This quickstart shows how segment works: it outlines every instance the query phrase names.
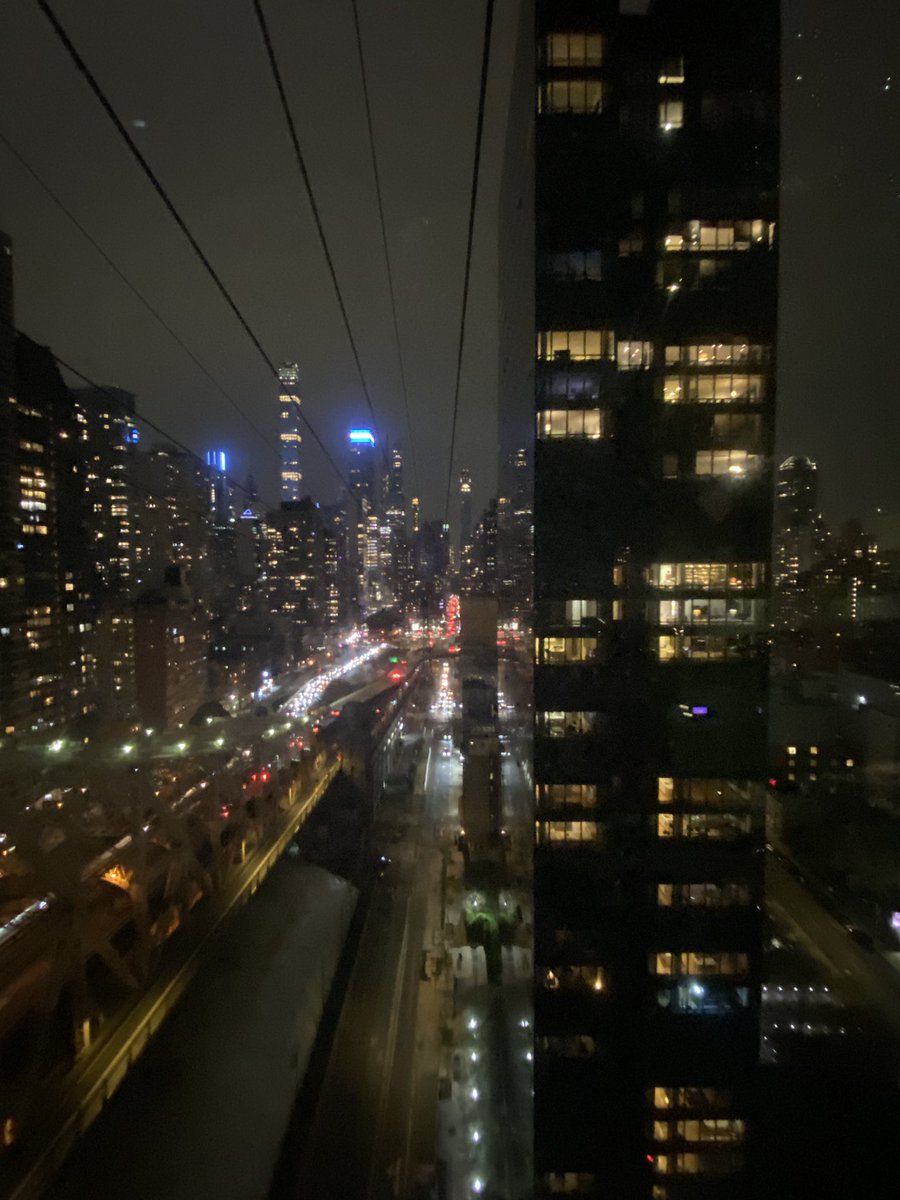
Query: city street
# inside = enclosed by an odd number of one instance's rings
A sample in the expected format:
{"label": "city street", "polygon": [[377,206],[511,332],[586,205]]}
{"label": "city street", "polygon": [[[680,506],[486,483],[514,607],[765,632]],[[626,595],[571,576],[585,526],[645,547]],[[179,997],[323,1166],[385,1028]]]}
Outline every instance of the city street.
{"label": "city street", "polygon": [[431,725],[413,716],[408,719],[401,766],[414,765],[413,788],[391,789],[377,815],[379,846],[392,860],[375,884],[357,958],[341,1013],[306,1148],[294,1170],[286,1169],[275,1193],[278,1197],[311,1195],[378,1198],[414,1194],[418,1163],[432,1161],[440,1007],[427,1002],[438,985],[422,978],[427,950],[432,943],[430,915],[440,911],[441,857],[439,837],[456,824],[456,762],[442,756],[441,741]]}
{"label": "city street", "polygon": [[[457,663],[447,660],[433,665],[433,695],[428,714],[407,716],[401,775],[415,763],[412,789],[389,789],[377,816],[378,846],[393,859],[375,886],[357,958],[341,1012],[307,1143],[294,1169],[280,1172],[274,1200],[295,1200],[310,1195],[380,1200],[429,1196],[434,1161],[446,1196],[459,1200],[484,1192],[510,1198],[528,1196],[531,1183],[531,955],[522,945],[503,947],[503,985],[488,986],[483,949],[464,945],[462,860],[455,846],[463,762],[452,737],[459,687]],[[511,838],[510,861],[514,884],[501,890],[499,902],[529,925],[531,783],[520,756],[527,743],[527,717],[509,704],[501,709],[501,728],[509,739],[503,759],[502,812]]]}
{"label": "city street", "polygon": [[841,990],[849,1002],[871,1011],[874,1017],[896,1038],[900,1039],[900,976],[894,967],[880,952],[863,949],[849,936],[846,928],[828,913],[809,892],[790,873],[774,854],[768,853],[766,865],[766,892],[770,906],[787,922],[805,948],[832,977],[840,978]]}

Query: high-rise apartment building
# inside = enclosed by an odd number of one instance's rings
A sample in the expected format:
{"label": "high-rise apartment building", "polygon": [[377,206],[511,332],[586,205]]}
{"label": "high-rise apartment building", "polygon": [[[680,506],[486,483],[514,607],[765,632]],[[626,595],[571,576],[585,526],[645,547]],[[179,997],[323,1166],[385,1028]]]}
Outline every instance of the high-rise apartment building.
{"label": "high-rise apartment building", "polygon": [[301,432],[299,382],[299,369],[297,363],[283,363],[278,370],[280,384],[279,395],[279,439],[281,451],[281,501],[285,503],[298,502],[301,498],[302,473],[301,468]]}
{"label": "high-rise apartment building", "polygon": [[759,1035],[763,809],[766,766],[767,602],[770,549],[777,275],[779,5],[773,0],[743,6],[696,0],[537,0],[536,244],[537,306],[535,501],[535,763],[537,838],[535,869],[535,1149],[538,1193],[667,1200],[744,1195]]}
{"label": "high-rise apartment building", "polygon": [[305,633],[309,627],[324,624],[328,611],[325,584],[325,543],[323,539],[323,524],[319,506],[307,495],[302,501],[281,505],[280,509],[270,514],[267,521],[268,543],[267,579],[271,610],[284,616],[290,634],[290,651],[299,657],[303,648]]}

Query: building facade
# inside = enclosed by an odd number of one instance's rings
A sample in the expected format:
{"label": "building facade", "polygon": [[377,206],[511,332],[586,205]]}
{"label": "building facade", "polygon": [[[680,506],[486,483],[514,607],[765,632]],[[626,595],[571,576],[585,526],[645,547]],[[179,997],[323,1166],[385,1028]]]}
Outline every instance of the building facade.
{"label": "building facade", "polygon": [[779,15],[776,0],[743,6],[669,0],[539,0],[537,5],[535,599],[535,780],[537,792],[535,882],[535,1151],[539,1193],[630,1198],[739,1197],[745,1190],[759,1033],[761,846],[766,766],[767,603],[770,550],[777,266]]}

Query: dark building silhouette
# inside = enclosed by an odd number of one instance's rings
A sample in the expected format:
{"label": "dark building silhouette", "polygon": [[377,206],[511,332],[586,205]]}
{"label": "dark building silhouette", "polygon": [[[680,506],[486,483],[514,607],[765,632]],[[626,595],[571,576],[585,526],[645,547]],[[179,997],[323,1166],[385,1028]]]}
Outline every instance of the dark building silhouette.
{"label": "dark building silhouette", "polygon": [[818,480],[816,464],[810,458],[793,456],[782,462],[777,472],[774,517],[774,582],[777,623],[783,627],[796,627],[811,616],[808,603],[810,576],[814,563],[822,556],[823,534],[821,516],[818,510]]}
{"label": "dark building silhouette", "polygon": [[751,1089],[758,1054],[762,876],[761,840],[766,763],[767,601],[770,552],[777,264],[779,13],[775,0],[752,4],[549,0],[537,4],[536,250],[537,316],[535,498],[535,764],[537,839],[535,870],[535,1150],[538,1193],[666,1200],[744,1195],[751,1136]]}

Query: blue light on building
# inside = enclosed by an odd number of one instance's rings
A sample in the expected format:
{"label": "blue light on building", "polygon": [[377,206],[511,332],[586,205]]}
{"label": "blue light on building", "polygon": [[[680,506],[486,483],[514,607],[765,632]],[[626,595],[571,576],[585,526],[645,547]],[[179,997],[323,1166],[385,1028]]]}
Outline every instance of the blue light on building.
{"label": "blue light on building", "polygon": [[373,446],[375,445],[375,437],[373,431],[369,429],[357,428],[349,430],[349,441],[353,444],[367,444]]}

